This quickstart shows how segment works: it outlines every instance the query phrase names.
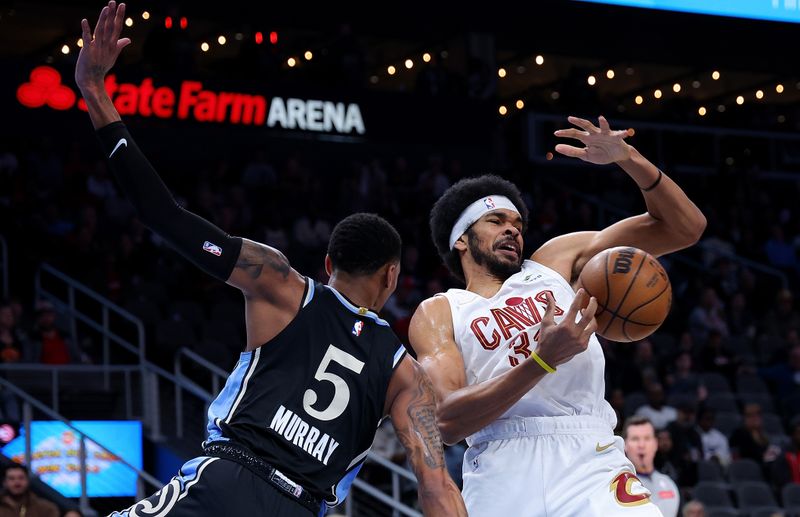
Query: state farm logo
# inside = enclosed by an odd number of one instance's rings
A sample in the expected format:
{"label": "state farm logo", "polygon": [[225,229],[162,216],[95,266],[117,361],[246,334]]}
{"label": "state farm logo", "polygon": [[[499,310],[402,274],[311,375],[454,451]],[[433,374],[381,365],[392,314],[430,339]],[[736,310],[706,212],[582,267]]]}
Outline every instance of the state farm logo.
{"label": "state farm logo", "polygon": [[[137,115],[145,117],[189,119],[199,122],[210,122],[249,125],[317,132],[363,135],[366,131],[359,104],[306,99],[273,97],[269,99],[261,95],[232,92],[218,92],[205,89],[200,81],[183,80],[178,90],[165,86],[155,87],[152,78],[145,78],[139,83],[118,83],[115,75],[111,74],[105,78],[105,88],[121,116]],[[59,72],[48,66],[39,66],[30,73],[30,81],[20,86],[17,91],[17,99],[24,107],[38,108],[46,105],[57,110],[67,110],[76,105],[76,96],[72,89],[62,84]],[[87,110],[84,99],[77,101],[77,108],[83,111]]]}
{"label": "state farm logo", "polygon": [[61,74],[51,67],[41,66],[34,69],[30,75],[30,82],[20,85],[17,91],[17,98],[21,104],[29,108],[37,108],[46,105],[57,110],[68,110],[75,104],[76,94],[69,88],[61,83]]}

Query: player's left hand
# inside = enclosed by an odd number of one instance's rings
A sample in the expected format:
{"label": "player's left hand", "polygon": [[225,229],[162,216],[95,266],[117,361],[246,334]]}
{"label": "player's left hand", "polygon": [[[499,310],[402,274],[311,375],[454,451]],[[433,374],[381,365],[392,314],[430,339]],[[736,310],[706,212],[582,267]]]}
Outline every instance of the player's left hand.
{"label": "player's left hand", "polygon": [[599,116],[599,128],[589,121],[581,118],[570,116],[567,121],[581,129],[570,128],[558,130],[553,133],[558,137],[577,139],[586,146],[582,148],[564,144],[556,145],[555,150],[563,155],[576,158],[595,164],[601,165],[627,160],[631,154],[631,146],[625,142],[625,138],[631,136],[631,130],[611,130],[608,122],[603,116]]}
{"label": "player's left hand", "polygon": [[81,23],[83,44],[77,61],[75,75],[76,82],[80,89],[103,87],[103,81],[105,76],[115,63],[122,49],[132,41],[128,38],[119,38],[124,25],[125,15],[125,3],[118,4],[112,0],[102,10],[99,17],[93,35],[87,19],[83,19]]}

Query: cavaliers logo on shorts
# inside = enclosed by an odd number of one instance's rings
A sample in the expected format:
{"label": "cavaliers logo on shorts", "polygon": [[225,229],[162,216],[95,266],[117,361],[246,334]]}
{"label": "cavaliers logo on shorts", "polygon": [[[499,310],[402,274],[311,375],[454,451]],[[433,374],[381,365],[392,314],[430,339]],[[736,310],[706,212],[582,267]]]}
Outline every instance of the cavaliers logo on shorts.
{"label": "cavaliers logo on shorts", "polygon": [[[632,473],[626,471],[616,476],[610,485],[610,491],[614,492],[617,503],[623,506],[637,506],[645,504],[650,501],[650,494],[644,487],[639,479]],[[635,494],[633,491],[634,487],[636,490]]]}

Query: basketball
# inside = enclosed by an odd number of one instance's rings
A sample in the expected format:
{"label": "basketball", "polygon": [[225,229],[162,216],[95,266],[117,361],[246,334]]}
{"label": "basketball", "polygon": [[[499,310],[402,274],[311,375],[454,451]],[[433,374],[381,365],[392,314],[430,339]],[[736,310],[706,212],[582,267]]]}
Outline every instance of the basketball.
{"label": "basketball", "polygon": [[598,306],[595,318],[598,324],[596,333],[612,341],[625,342],[640,340],[650,335],[658,329],[668,315],[672,300],[672,293],[669,279],[664,269],[655,257],[640,249],[622,246],[604,250],[593,257],[582,270],[579,279],[580,284],[589,294],[597,299]]}

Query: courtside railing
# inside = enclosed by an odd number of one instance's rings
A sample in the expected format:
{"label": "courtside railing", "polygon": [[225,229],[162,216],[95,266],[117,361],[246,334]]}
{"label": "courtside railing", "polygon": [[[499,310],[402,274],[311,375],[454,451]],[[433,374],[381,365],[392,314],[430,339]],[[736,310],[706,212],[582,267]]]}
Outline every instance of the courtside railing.
{"label": "courtside railing", "polygon": [[[173,372],[169,372],[147,361],[145,354],[145,329],[140,319],[84,285],[47,264],[43,264],[37,272],[35,286],[37,299],[49,300],[67,318],[73,339],[79,339],[78,324],[82,324],[99,334],[102,341],[102,361],[100,365],[69,365],[42,370],[40,365],[26,365],[8,366],[7,370],[27,370],[51,376],[51,403],[58,408],[58,396],[62,387],[60,380],[69,373],[80,372],[102,376],[104,389],[111,389],[113,374],[123,375],[126,415],[136,419],[136,392],[141,391],[141,420],[153,440],[163,440],[162,420],[166,418],[177,438],[186,436],[186,424],[197,427],[196,432],[204,430],[198,419],[205,423],[206,410],[224,383],[229,373],[190,350],[182,347],[176,354]],[[362,480],[356,478],[351,490],[361,492],[377,502],[390,508],[393,516],[421,517],[421,514],[401,501],[401,485],[403,481],[417,483],[413,473],[371,453],[366,460],[390,471],[392,496]],[[115,348],[125,350],[136,358],[135,364],[120,365],[112,364],[112,352]],[[201,386],[185,374],[190,369],[195,372],[206,370],[210,375],[210,386]],[[192,418],[186,413],[187,393],[200,413],[198,418]],[[174,392],[174,407],[162,409],[168,400],[162,395],[170,391]],[[352,517],[353,499],[352,495],[345,506],[348,517]],[[139,373],[139,388],[135,384],[136,374]]]}
{"label": "courtside railing", "polygon": [[8,245],[6,240],[3,235],[0,235],[0,274],[2,274],[2,282],[0,286],[3,298],[8,298],[9,294],[9,289],[8,285],[9,277],[9,270]]}
{"label": "courtside railing", "polygon": [[61,421],[76,434],[79,440],[77,455],[78,469],[80,476],[80,507],[84,515],[97,515],[90,505],[87,490],[87,440],[112,457],[118,462],[135,472],[137,476],[137,500],[144,498],[147,492],[147,486],[156,489],[161,488],[162,483],[152,475],[132,465],[118,456],[99,441],[88,435],[73,425],[71,421],[45,405],[32,396],[5,379],[0,378],[0,386],[20,399],[22,403],[22,420],[21,425],[25,435],[24,452],[25,464],[31,468],[33,458],[31,438],[31,425],[34,409],[49,419]]}
{"label": "courtside railing", "polygon": [[[71,336],[75,343],[79,342],[78,323],[97,333],[102,343],[102,357],[100,365],[103,369],[105,390],[110,388],[111,358],[112,352],[123,350],[136,359],[133,363],[139,370],[140,380],[141,400],[147,402],[141,404],[142,412],[140,417],[151,438],[158,441],[163,440],[162,427],[162,405],[161,389],[163,384],[166,389],[182,382],[171,373],[148,361],[145,354],[145,329],[142,320],[91,289],[47,264],[41,264],[35,278],[35,294],[38,300],[49,300],[60,313],[66,316]],[[207,402],[210,394],[191,383],[184,383],[182,389],[203,402]],[[167,422],[171,425],[176,422],[170,409],[166,409]]]}

